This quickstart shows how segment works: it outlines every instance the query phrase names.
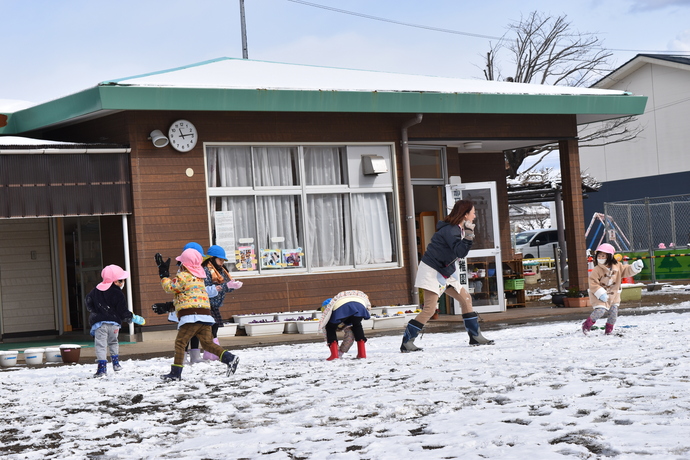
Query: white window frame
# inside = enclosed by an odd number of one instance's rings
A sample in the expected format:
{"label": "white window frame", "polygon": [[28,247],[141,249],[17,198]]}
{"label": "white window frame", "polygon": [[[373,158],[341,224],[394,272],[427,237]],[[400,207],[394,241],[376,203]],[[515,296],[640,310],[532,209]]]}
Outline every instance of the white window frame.
{"label": "white window frame", "polygon": [[[301,208],[300,212],[303,243],[306,249],[308,236],[307,215],[307,196],[317,194],[333,195],[338,194],[347,195],[352,207],[352,195],[369,193],[390,194],[392,198],[393,224],[396,232],[391,241],[397,260],[389,263],[358,265],[355,259],[354,250],[355,246],[353,222],[351,218],[349,232],[352,239],[352,264],[332,267],[312,267],[310,255],[305,254],[305,267],[300,269],[272,270],[261,269],[259,259],[260,248],[256,247],[257,269],[252,271],[232,271],[233,277],[285,276],[337,272],[363,271],[375,269],[397,269],[404,266],[397,173],[397,161],[395,144],[391,142],[275,142],[204,142],[204,175],[207,207],[213,197],[246,196],[269,196],[286,195],[301,196],[300,204]],[[208,168],[207,147],[224,147],[222,146],[249,147],[252,152],[252,181],[254,181],[254,147],[279,147],[297,148],[300,185],[286,187],[282,186],[274,187],[259,186],[247,187],[209,187],[207,174]],[[378,147],[385,146],[389,148],[391,157],[391,186],[365,187],[350,187],[352,182],[348,173],[346,178],[349,183],[340,185],[306,185],[304,166],[304,146],[341,147],[345,149],[345,164],[347,160],[347,148],[367,146]],[[208,222],[209,240],[212,241],[213,234],[212,211],[208,208]],[[257,219],[255,206],[253,218]],[[347,172],[347,163],[343,166]]]}

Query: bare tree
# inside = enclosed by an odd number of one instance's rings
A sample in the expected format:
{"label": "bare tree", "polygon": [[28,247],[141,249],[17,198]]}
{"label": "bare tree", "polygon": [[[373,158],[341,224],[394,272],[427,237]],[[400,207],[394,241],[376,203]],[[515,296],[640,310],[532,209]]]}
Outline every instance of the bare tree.
{"label": "bare tree", "polygon": [[[485,59],[484,73],[486,80],[499,80],[515,82],[571,86],[589,86],[612,70],[609,60],[613,54],[606,50],[599,38],[592,34],[573,31],[571,23],[567,21],[567,16],[550,17],[534,11],[516,23],[510,24],[506,33],[498,43],[491,45]],[[634,125],[635,117],[626,117],[599,124],[584,130],[588,133],[580,137],[580,147],[592,147],[627,141],[636,137],[642,129]],[[528,156],[542,155],[530,169],[536,167],[547,154],[558,149],[557,143],[537,147],[509,150],[505,151],[508,178],[516,178],[518,170]],[[504,76],[498,57],[508,53],[514,66],[513,74]]]}

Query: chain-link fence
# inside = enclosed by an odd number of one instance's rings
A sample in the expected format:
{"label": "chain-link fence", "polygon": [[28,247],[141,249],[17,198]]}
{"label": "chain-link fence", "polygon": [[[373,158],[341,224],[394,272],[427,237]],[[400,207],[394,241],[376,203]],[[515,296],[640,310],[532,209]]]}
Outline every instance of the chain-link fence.
{"label": "chain-link fence", "polygon": [[690,245],[690,195],[675,195],[677,196],[656,197],[625,201],[604,203],[605,218],[606,241],[612,244],[620,251],[649,251],[666,248],[681,247]]}

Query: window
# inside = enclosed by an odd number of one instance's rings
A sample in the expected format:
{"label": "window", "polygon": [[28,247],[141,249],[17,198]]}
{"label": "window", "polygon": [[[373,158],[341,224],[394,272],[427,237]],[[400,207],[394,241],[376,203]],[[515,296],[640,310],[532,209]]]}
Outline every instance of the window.
{"label": "window", "polygon": [[399,265],[399,239],[394,174],[390,172],[373,177],[362,174],[361,155],[377,154],[385,158],[391,171],[395,171],[391,145],[353,146],[233,145],[206,143],[207,182],[211,221],[212,242],[225,247],[230,270],[238,272],[276,273],[368,268]]}

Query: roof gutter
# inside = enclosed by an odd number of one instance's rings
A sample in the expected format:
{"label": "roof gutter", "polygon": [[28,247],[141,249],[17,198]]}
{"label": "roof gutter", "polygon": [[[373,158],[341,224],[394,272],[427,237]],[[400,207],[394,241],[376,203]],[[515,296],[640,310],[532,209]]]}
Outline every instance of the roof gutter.
{"label": "roof gutter", "polygon": [[402,145],[404,193],[406,204],[406,222],[408,238],[408,243],[409,271],[410,275],[412,303],[419,305],[419,291],[414,287],[416,279],[418,265],[415,220],[415,213],[413,191],[411,181],[410,161],[408,139],[408,128],[414,125],[421,123],[423,115],[419,112],[415,117],[404,123],[401,128],[401,141]]}
{"label": "roof gutter", "polygon": [[14,149],[6,149],[0,148],[0,154],[8,155],[25,154],[115,154],[130,153],[132,148],[80,148],[72,149],[50,148],[46,148]]}

